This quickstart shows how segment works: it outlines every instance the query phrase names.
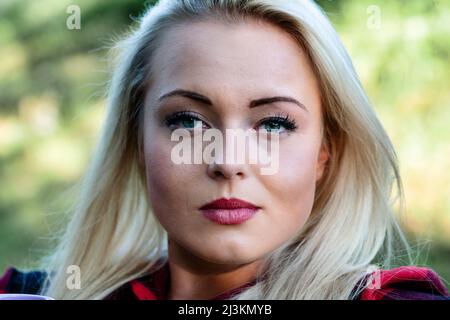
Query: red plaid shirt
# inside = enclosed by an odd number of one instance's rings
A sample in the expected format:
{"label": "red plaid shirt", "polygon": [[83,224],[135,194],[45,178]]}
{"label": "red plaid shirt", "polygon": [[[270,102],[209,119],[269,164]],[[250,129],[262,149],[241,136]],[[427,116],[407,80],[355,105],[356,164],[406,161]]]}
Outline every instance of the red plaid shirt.
{"label": "red plaid shirt", "polygon": [[[439,277],[432,269],[412,266],[405,266],[388,270],[380,270],[361,280],[371,282],[362,292],[357,299],[364,300],[450,300],[449,292]],[[127,283],[116,290],[104,299],[113,300],[163,300],[167,299],[167,290],[170,284],[170,273],[169,264],[165,263],[162,268],[150,274]],[[22,272],[10,267],[0,279],[0,293],[25,293],[34,294],[38,293],[45,277],[45,273],[37,271],[27,272]],[[256,281],[251,281],[237,288],[221,293],[210,300],[225,300],[240,292],[249,286],[253,285]]]}

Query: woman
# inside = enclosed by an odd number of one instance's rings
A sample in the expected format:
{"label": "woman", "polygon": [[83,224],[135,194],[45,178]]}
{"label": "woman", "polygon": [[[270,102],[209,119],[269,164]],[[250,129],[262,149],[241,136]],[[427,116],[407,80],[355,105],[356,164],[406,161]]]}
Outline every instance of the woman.
{"label": "woman", "polygon": [[[249,0],[162,0],[144,14],[138,29],[122,42],[109,93],[107,117],[96,152],[85,178],[78,205],[57,250],[46,263],[42,272],[24,273],[12,268],[3,276],[3,292],[41,293],[59,299],[445,299],[449,292],[431,269],[408,266],[390,269],[394,241],[401,242],[408,253],[408,246],[393,214],[394,199],[401,200],[401,181],[393,147],[366,96],[347,53],[332,26],[320,9],[311,1]],[[259,163],[219,161],[219,156],[231,152],[228,146],[213,155],[212,160],[194,164],[175,161],[173,133],[182,128],[195,138],[212,131],[241,130],[265,134],[276,143],[278,163],[274,174],[263,174]],[[75,289],[67,285],[69,266],[79,267],[81,285]],[[391,199],[393,185],[397,187],[398,197]]]}

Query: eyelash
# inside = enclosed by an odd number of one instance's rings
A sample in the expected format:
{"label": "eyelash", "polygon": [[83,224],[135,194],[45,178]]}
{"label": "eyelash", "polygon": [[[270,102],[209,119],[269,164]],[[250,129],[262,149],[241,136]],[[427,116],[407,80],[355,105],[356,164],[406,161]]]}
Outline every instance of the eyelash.
{"label": "eyelash", "polygon": [[295,131],[298,127],[294,119],[292,119],[289,115],[280,113],[276,113],[275,115],[271,117],[265,118],[261,121],[260,121],[259,125],[263,124],[265,122],[275,122],[283,126],[284,126],[287,131],[291,132]]}
{"label": "eyelash", "polygon": [[[266,122],[275,122],[283,126],[287,131],[291,132],[295,131],[298,127],[295,120],[290,117],[289,115],[280,113],[276,113],[274,116],[268,117],[261,120],[258,124],[258,127]],[[176,124],[181,120],[190,119],[199,120],[205,122],[194,113],[190,110],[186,109],[186,110],[181,111],[171,115],[165,118],[165,126],[169,127]]]}
{"label": "eyelash", "polygon": [[182,120],[190,119],[199,120],[205,122],[197,116],[196,113],[189,110],[184,110],[171,115],[170,115],[165,118],[165,125],[169,127],[172,125],[174,125],[178,122]]}

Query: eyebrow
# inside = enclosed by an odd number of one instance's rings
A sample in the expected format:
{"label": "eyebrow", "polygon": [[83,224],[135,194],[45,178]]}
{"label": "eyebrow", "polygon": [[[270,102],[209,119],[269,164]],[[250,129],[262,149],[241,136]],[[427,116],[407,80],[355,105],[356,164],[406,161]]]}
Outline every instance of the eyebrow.
{"label": "eyebrow", "polygon": [[[181,96],[186,97],[193,100],[198,101],[204,104],[212,106],[213,104],[209,98],[205,96],[195,92],[181,89],[177,89],[162,95],[158,100],[159,101],[172,96]],[[286,102],[293,103],[297,105],[306,111],[309,111],[304,104],[297,100],[291,97],[281,96],[276,96],[274,97],[257,99],[250,102],[249,108],[252,108],[277,102]]]}

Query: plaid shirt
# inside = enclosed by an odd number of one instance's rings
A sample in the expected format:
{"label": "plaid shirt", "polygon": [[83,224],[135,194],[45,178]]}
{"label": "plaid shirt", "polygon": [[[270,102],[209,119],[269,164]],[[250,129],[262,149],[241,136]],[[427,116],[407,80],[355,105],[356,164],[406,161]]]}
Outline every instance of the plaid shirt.
{"label": "plaid shirt", "polygon": [[[380,270],[369,275],[361,281],[370,281],[370,283],[361,293],[357,298],[359,300],[450,300],[449,292],[439,277],[432,269],[412,266],[405,266],[387,270]],[[169,264],[166,262],[161,268],[154,272],[143,277],[131,281],[122,286],[105,298],[107,300],[163,300],[167,299],[167,292],[170,282],[170,273]],[[38,294],[43,282],[45,278],[45,273],[37,271],[26,272],[22,272],[14,268],[9,268],[0,279],[0,293],[19,293]],[[256,279],[239,287],[220,294],[210,300],[226,300],[250,286],[254,284]]]}

